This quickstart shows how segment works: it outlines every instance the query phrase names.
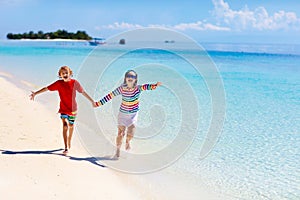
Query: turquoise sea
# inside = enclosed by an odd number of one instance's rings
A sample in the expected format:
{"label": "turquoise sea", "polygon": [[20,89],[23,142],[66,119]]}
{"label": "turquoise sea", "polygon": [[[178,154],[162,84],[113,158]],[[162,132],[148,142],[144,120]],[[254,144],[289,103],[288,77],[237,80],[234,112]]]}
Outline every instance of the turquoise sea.
{"label": "turquoise sea", "polygon": [[[193,143],[186,153],[176,162],[166,169],[180,177],[184,178],[193,185],[202,184],[228,198],[237,199],[300,199],[300,75],[300,45],[260,44],[225,44],[206,43],[202,44],[218,69],[223,81],[226,99],[226,115],[222,133],[217,143],[209,155],[203,159],[199,158],[200,150],[211,115],[211,105],[209,93],[202,78],[191,69],[185,67],[182,60],[165,51],[148,49],[136,51],[126,55],[113,63],[116,68],[109,69],[92,96],[100,98],[115,87],[121,80],[126,69],[152,63],[171,66],[188,81],[193,88],[199,104],[200,118],[199,130]],[[0,70],[14,75],[15,79],[28,81],[40,88],[56,80],[58,68],[63,65],[68,65],[74,70],[75,78],[87,57],[94,49],[85,42],[41,41],[0,41]],[[150,113],[145,109],[155,103],[165,108],[165,115],[169,117],[164,131],[178,130],[177,121],[178,108],[172,94],[163,86],[160,90],[142,95],[141,102],[142,109],[139,115],[139,123],[140,127],[147,126]],[[162,148],[175,136],[171,134],[163,134],[151,139],[151,144],[142,149],[138,142],[134,143],[138,151],[150,152],[155,147]],[[164,71],[153,73],[147,73],[147,66],[136,69],[140,77],[140,83],[157,81],[158,73],[164,75]],[[97,49],[102,57],[119,50],[117,48],[101,49],[101,47]],[[180,88],[182,84],[179,80],[172,86]],[[88,82],[81,82],[83,86],[89,86]],[[117,103],[113,103],[113,107],[118,107]],[[187,54],[194,53],[186,50]],[[103,115],[107,114],[104,108]],[[101,116],[101,111],[97,111]]]}

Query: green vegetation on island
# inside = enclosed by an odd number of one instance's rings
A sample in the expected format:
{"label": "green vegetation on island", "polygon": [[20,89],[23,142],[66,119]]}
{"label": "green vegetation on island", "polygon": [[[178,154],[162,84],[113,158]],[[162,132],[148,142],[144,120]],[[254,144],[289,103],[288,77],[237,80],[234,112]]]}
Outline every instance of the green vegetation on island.
{"label": "green vegetation on island", "polygon": [[7,34],[7,39],[65,39],[84,40],[90,40],[93,38],[84,31],[79,31],[79,29],[76,33],[68,32],[65,30],[58,30],[55,32],[50,32],[44,33],[43,31],[39,31],[36,33],[32,32],[34,31],[26,32],[21,34],[21,33],[16,34],[10,33]]}

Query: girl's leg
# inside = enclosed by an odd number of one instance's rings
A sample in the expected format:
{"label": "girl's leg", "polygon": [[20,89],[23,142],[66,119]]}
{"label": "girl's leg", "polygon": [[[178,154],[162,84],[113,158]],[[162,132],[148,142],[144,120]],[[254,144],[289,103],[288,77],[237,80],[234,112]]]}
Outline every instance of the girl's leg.
{"label": "girl's leg", "polygon": [[69,133],[67,143],[68,141],[68,147],[70,150],[71,146],[71,141],[73,133],[74,128],[74,124],[69,123]]}
{"label": "girl's leg", "polygon": [[119,157],[120,155],[120,150],[122,143],[123,138],[125,134],[125,128],[127,127],[123,126],[118,126],[118,135],[116,139],[116,143],[117,147],[116,156]]}
{"label": "girl's leg", "polygon": [[66,153],[68,149],[67,142],[67,140],[68,136],[67,138],[68,124],[67,119],[63,118],[62,117],[63,129],[63,136],[65,148],[65,151],[64,152]]}
{"label": "girl's leg", "polygon": [[126,143],[126,148],[125,146],[126,150],[130,150],[131,146],[130,148],[130,141],[133,137],[135,132],[135,125],[133,124],[127,128],[127,132]]}

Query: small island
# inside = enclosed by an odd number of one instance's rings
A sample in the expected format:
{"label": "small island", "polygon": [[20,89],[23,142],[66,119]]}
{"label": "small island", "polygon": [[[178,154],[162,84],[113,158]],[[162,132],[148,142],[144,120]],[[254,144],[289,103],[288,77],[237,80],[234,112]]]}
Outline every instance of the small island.
{"label": "small island", "polygon": [[12,39],[14,40],[21,39],[63,39],[83,40],[90,40],[93,38],[84,31],[80,31],[79,29],[76,33],[69,32],[65,30],[58,30],[54,32],[50,32],[44,33],[43,31],[39,31],[36,33],[32,31],[27,32],[23,33],[18,33],[16,34],[12,33],[8,33],[7,35],[7,39]]}

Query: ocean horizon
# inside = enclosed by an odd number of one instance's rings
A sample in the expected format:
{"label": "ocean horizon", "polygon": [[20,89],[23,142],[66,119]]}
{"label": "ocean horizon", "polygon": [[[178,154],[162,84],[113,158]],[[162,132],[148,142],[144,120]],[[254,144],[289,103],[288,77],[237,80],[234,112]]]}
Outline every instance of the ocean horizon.
{"label": "ocean horizon", "polygon": [[[206,158],[200,159],[200,147],[203,142],[211,117],[211,109],[210,94],[202,77],[186,66],[183,61],[168,52],[145,49],[140,49],[130,53],[113,63],[99,84],[92,96],[97,99],[109,92],[119,83],[126,69],[133,67],[139,72],[140,83],[159,81],[155,79],[168,74],[162,70],[160,76],[153,73],[147,73],[147,66],[141,67],[144,63],[158,63],[162,66],[167,65],[184,77],[194,90],[199,106],[200,117],[199,130],[191,146],[181,158],[166,169],[194,185],[204,185],[229,198],[236,199],[299,199],[300,175],[299,171],[300,161],[300,78],[300,44],[199,43],[207,52],[217,68],[223,81],[226,98],[226,115],[222,133],[216,145]],[[2,40],[0,44],[0,71],[12,74],[14,79],[26,81],[38,88],[45,86],[58,79],[57,72],[60,66],[67,65],[72,68],[76,77],[88,57],[95,48],[91,46],[85,41],[31,41],[18,40],[14,41]],[[133,141],[133,146],[137,151],[148,152],[154,151],[155,146],[162,148],[177,135],[172,135],[178,128],[178,107],[173,94],[169,93],[165,87],[150,93],[142,94],[141,101],[142,108],[139,114],[139,127],[147,126],[150,115],[147,109],[155,103],[163,107],[168,118],[164,132],[169,133],[160,135],[151,139],[151,144],[137,140]],[[100,55],[104,56],[125,47],[115,44],[107,44],[96,48]],[[115,127],[106,127],[108,136],[113,140],[115,132]],[[107,107],[102,110],[97,110],[95,114],[106,116],[110,114]],[[51,101],[42,100],[43,104],[58,105],[54,97]],[[111,105],[117,110],[118,102]],[[191,53],[188,49],[184,49],[185,54]],[[91,84],[82,81],[83,86]],[[182,87],[179,81],[175,87]],[[153,185],[156,181],[149,178]],[[93,70],[87,76],[93,76]],[[42,96],[48,96],[53,95],[49,93]]]}
{"label": "ocean horizon", "polygon": [[[233,42],[212,42],[194,41],[208,51],[219,51],[230,52],[253,53],[279,54],[300,55],[300,44],[296,43],[257,43],[245,42],[241,43]],[[18,45],[21,41],[22,45],[31,45],[38,46],[38,42],[42,46],[75,46],[80,47],[84,46],[88,47],[95,48],[95,46],[90,46],[89,41],[85,40],[63,39],[22,39],[16,40],[0,39],[0,44],[5,46],[6,45]],[[156,41],[142,41],[143,42],[158,42]],[[175,43],[177,41],[171,41]],[[141,41],[137,41],[138,42],[142,43]]]}

